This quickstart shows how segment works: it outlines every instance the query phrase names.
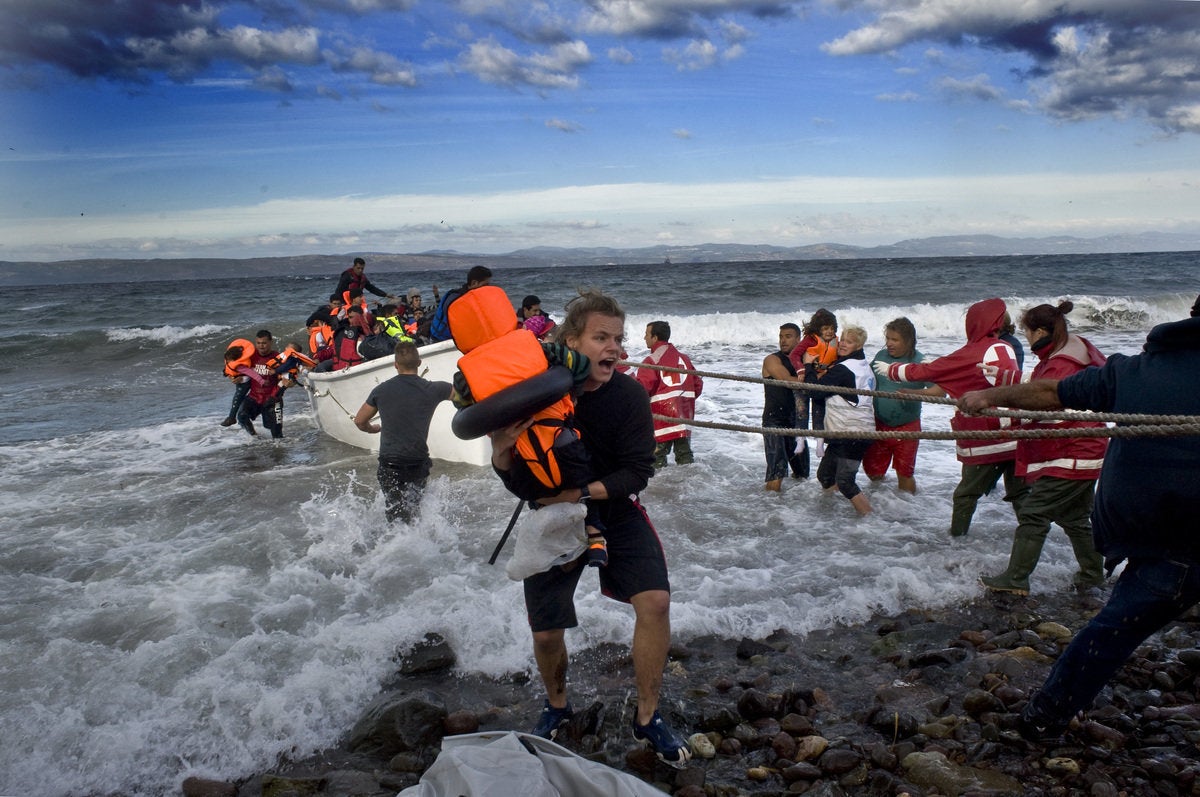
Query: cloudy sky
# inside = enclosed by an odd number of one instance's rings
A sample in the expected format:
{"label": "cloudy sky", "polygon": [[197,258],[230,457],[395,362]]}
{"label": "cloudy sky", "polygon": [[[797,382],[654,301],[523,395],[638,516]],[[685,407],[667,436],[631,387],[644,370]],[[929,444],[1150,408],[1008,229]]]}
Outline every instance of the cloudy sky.
{"label": "cloudy sky", "polygon": [[235,257],[359,251],[501,253],[528,246],[632,246],[734,242],[793,246],[824,242],[870,245],[923,236],[978,233],[1033,236],[1200,230],[1200,2],[1131,0],[70,0],[3,0],[0,17],[0,260],[52,260],[80,257]]}

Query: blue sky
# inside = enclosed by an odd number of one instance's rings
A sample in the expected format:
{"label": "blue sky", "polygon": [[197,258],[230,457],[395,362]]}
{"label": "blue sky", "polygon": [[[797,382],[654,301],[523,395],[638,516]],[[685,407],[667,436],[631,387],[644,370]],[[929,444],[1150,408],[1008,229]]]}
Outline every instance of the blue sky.
{"label": "blue sky", "polygon": [[1081,236],[1150,231],[1200,233],[1200,3],[1115,0],[586,0],[248,0],[4,0],[0,16],[0,260],[53,260],[86,257],[241,257],[360,251],[500,253],[531,246],[634,246],[738,242],[795,246],[826,242],[873,245],[932,235]]}

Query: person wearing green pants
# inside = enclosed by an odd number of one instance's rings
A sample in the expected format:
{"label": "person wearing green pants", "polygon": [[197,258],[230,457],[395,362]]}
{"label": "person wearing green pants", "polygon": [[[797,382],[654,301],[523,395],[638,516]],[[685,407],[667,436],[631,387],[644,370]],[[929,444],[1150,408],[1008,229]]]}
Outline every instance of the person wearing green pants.
{"label": "person wearing green pants", "polygon": [[[1052,523],[1057,523],[1067,534],[1080,569],[1073,580],[1080,589],[1104,584],[1103,562],[1093,543],[1090,517],[1096,486],[1108,441],[1102,438],[1028,438],[1018,441],[1016,465],[1017,473],[1031,483],[1030,493],[1015,507],[1018,519],[1008,566],[1002,574],[979,579],[988,590],[1026,595],[1030,592],[1029,577],[1037,564]],[[1065,300],[1056,307],[1044,303],[1024,312],[1020,325],[1039,362],[1032,374],[1032,380],[1052,379],[1057,381],[1090,366],[1102,365],[1106,358],[1086,339],[1068,332],[1066,317],[1074,305]],[[1021,424],[1024,429],[1098,428],[1102,423],[1079,421],[1031,421]]]}

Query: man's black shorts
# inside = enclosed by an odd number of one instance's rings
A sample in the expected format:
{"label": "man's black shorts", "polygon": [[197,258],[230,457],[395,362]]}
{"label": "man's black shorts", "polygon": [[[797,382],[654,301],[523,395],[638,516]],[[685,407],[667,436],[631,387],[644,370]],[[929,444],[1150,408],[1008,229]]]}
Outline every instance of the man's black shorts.
{"label": "man's black shorts", "polygon": [[[665,558],[659,537],[639,503],[634,505],[630,510],[622,513],[619,520],[610,521],[605,532],[609,558],[608,565],[598,568],[602,594],[625,603],[634,595],[651,590],[670,590]],[[533,632],[574,627],[578,625],[573,599],[575,588],[585,568],[581,557],[573,562],[524,579],[523,585],[529,623]]]}

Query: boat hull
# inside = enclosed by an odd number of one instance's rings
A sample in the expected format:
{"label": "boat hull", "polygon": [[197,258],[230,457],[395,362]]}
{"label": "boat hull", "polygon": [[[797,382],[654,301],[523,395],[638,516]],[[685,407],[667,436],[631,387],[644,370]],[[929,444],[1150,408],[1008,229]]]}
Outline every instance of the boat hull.
{"label": "boat hull", "polygon": [[[396,375],[393,358],[384,357],[334,372],[308,372],[303,378],[317,424],[322,432],[344,443],[372,451],[378,451],[380,435],[361,432],[352,419],[375,386]],[[431,457],[440,460],[480,465],[489,464],[491,452],[490,441],[485,437],[472,440],[461,440],[452,433],[451,423],[456,411],[451,402],[443,402],[436,409],[430,427],[428,442]],[[419,372],[423,377],[432,381],[452,381],[460,354],[451,340],[420,347],[422,362]]]}

